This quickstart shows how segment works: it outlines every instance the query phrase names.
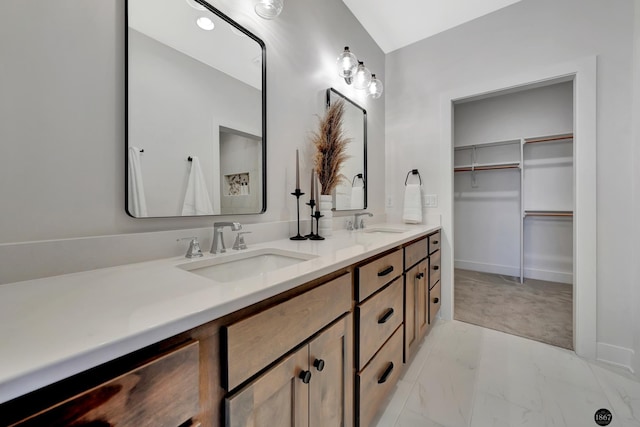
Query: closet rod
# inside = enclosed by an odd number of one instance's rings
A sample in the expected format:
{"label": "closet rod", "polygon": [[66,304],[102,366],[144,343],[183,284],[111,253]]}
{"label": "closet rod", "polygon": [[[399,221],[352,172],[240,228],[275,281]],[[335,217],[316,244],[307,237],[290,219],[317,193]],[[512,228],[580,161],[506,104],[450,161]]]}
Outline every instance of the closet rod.
{"label": "closet rod", "polygon": [[510,145],[519,143],[522,141],[519,139],[515,140],[509,140],[492,142],[467,145],[460,146],[454,147],[454,151],[476,148],[490,147],[495,146]]}
{"label": "closet rod", "polygon": [[571,211],[526,211],[524,212],[525,216],[540,216],[561,217],[573,217],[573,212]]}
{"label": "closet rod", "polygon": [[454,168],[454,172],[461,172],[484,171],[488,170],[511,169],[518,169],[520,168],[519,164],[514,164],[512,165],[505,165],[485,166],[481,166],[471,167],[467,166]]}
{"label": "closet rod", "polygon": [[528,144],[532,143],[549,142],[567,140],[573,140],[573,134],[567,134],[569,135],[565,135],[550,137],[534,139],[528,139],[530,140],[525,139],[525,143]]}

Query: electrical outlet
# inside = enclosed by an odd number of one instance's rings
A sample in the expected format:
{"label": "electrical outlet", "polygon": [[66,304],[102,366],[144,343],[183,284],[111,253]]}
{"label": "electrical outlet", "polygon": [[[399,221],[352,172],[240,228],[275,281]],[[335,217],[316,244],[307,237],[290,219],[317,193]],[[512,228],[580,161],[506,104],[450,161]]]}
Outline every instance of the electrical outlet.
{"label": "electrical outlet", "polygon": [[424,206],[433,208],[437,207],[438,203],[437,199],[437,195],[430,194],[432,195],[424,195]]}
{"label": "electrical outlet", "polygon": [[389,208],[393,207],[393,197],[391,196],[387,196],[386,199],[386,207]]}

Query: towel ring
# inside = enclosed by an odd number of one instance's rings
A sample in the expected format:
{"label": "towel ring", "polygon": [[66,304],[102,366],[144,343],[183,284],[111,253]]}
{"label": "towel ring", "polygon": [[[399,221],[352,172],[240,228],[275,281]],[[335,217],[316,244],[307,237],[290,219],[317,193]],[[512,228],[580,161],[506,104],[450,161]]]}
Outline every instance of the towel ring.
{"label": "towel ring", "polygon": [[357,178],[362,179],[363,183],[363,187],[366,186],[366,183],[362,173],[359,173],[355,175],[352,180],[352,187],[353,187]]}
{"label": "towel ring", "polygon": [[422,182],[420,174],[418,170],[419,169],[411,169],[407,174],[405,181],[405,186],[407,185],[408,179],[410,175],[418,175],[418,177],[420,181],[420,185],[422,185]]}

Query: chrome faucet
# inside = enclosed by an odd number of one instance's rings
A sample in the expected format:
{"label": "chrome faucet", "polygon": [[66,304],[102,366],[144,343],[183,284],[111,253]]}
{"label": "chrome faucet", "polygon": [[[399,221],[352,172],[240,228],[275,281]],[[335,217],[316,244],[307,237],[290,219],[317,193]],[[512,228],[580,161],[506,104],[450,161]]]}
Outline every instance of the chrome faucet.
{"label": "chrome faucet", "polygon": [[364,219],[360,219],[360,221],[358,224],[358,217],[367,215],[365,216],[373,217],[373,214],[368,212],[363,212],[365,213],[358,213],[354,214],[354,223],[353,228],[357,230],[358,229],[364,229],[365,227]]}
{"label": "chrome faucet", "polygon": [[223,231],[224,227],[230,227],[234,231],[238,231],[242,229],[242,225],[237,222],[216,222],[213,227],[214,229],[212,246],[211,247],[210,253],[214,254],[226,252],[226,248],[224,242],[224,238]]}
{"label": "chrome faucet", "polygon": [[190,240],[190,242],[188,250],[185,256],[187,258],[191,258],[202,257],[203,255],[197,237],[186,237],[188,238],[183,238],[177,239],[177,241],[188,240]]}

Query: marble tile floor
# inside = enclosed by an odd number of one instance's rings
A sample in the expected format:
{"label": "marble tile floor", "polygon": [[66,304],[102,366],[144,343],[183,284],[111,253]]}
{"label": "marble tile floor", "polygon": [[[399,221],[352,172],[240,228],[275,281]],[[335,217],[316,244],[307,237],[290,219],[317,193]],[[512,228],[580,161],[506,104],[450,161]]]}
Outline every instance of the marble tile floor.
{"label": "marble tile floor", "polygon": [[612,413],[611,427],[640,427],[640,379],[622,370],[602,364],[589,362],[579,357],[572,351],[490,329],[454,320],[436,322],[411,363],[407,365],[400,380],[377,421],[377,427],[512,427],[522,426],[543,427],[597,427],[594,417],[595,412],[603,407]]}

